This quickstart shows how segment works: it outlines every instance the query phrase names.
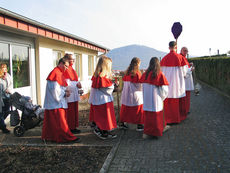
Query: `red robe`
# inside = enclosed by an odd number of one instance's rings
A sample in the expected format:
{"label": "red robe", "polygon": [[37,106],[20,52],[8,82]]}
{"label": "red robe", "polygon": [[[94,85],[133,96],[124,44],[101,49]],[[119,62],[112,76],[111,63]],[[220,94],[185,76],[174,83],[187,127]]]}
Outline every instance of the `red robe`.
{"label": "red robe", "polygon": [[[182,105],[181,106],[183,114],[186,114],[187,115],[190,109],[190,98],[191,92],[190,90],[186,90],[186,97],[180,98],[182,99],[181,102]],[[181,54],[182,57],[185,62],[188,66],[189,68],[190,66],[190,65],[186,57]],[[185,120],[187,116],[184,116],[184,118]]]}
{"label": "red robe", "polygon": [[[167,92],[166,91],[166,95],[153,95],[149,97],[145,97],[146,93],[148,96],[150,93],[150,95],[154,93],[160,93],[159,90],[159,88],[163,86],[168,85],[168,82],[166,78],[161,71],[153,80],[151,76],[152,74],[152,72],[150,72],[147,79],[145,79],[146,75],[146,71],[142,76],[141,79],[142,84],[143,82],[144,102],[144,134],[150,135],[153,136],[162,136],[164,127],[165,127],[166,123],[164,119],[163,108],[163,99],[158,97],[165,97],[167,96]],[[145,106],[147,101],[148,102],[151,101],[151,99],[153,103],[152,104],[153,106],[149,108],[151,109],[152,107],[152,111],[147,110],[149,109],[148,106]],[[149,90],[149,86],[147,90],[147,88],[145,88],[145,84],[152,86],[151,89],[152,91]],[[153,92],[154,89],[157,92]],[[154,99],[159,98],[156,100]]]}
{"label": "red robe", "polygon": [[[111,130],[117,127],[115,113],[114,108],[113,101],[109,102],[106,102],[102,104],[98,105],[91,104],[90,112],[89,121],[94,122],[95,122],[98,127],[102,130]],[[105,88],[112,86],[113,84],[111,80],[105,77],[95,77],[93,76],[91,80],[92,80],[92,88],[96,89]],[[92,91],[91,89],[91,93],[92,95]]]}
{"label": "red robe", "polygon": [[[44,115],[43,125],[42,132],[42,139],[45,140],[54,141],[59,143],[61,142],[65,142],[72,141],[78,138],[71,133],[71,132],[67,124],[66,117],[66,109],[65,109],[61,107],[60,108],[52,109],[46,109]],[[67,87],[67,84],[64,77],[63,72],[59,67],[56,67],[49,75],[47,78],[47,81],[55,81],[61,86]],[[64,99],[66,98],[62,98],[60,99]],[[50,98],[45,98],[48,99]]]}
{"label": "red robe", "polygon": [[[70,129],[73,130],[77,128],[78,126],[79,128],[79,118],[78,105],[78,101],[73,101],[75,102],[68,102],[67,117],[67,122]],[[64,74],[65,78],[70,80],[71,81],[78,81],[78,77],[76,71],[71,67],[73,66],[69,66],[67,70],[66,70]]]}
{"label": "red robe", "polygon": [[[125,103],[122,103],[120,113],[120,122],[125,122],[135,124],[142,124],[144,123],[143,108],[143,97],[142,92],[141,90],[141,95],[138,96],[142,98],[136,98],[138,99],[136,103],[134,103],[135,105],[130,106],[122,100]],[[139,72],[137,72],[135,76],[132,77],[131,75],[126,75],[123,77],[123,81],[130,82],[131,84],[129,85],[132,85],[132,83],[136,84],[140,83],[141,73]],[[134,93],[129,93],[125,91],[124,92],[124,87],[123,90],[122,95],[125,94],[123,97],[125,98],[125,100],[129,99],[130,94],[135,95],[135,92],[137,93],[138,91],[138,89],[134,91]],[[142,100],[138,102],[138,100]],[[130,90],[128,91],[130,92]],[[138,97],[137,95],[136,97]]]}
{"label": "red robe", "polygon": [[[179,123],[186,118],[186,116],[183,105],[183,99],[179,97],[177,98],[172,98],[168,97],[170,98],[165,99],[164,104],[164,108],[166,123],[170,124],[171,123]],[[182,67],[186,65],[186,63],[183,59],[181,55],[178,54],[174,51],[170,51],[161,61],[160,63],[161,67]],[[184,80],[184,77],[183,77],[179,80]],[[167,79],[168,77],[170,77],[165,74]],[[178,88],[178,90],[181,90],[181,88]],[[171,86],[174,87],[179,87],[177,86]],[[170,81],[169,78],[168,81]],[[177,75],[179,74],[174,74]],[[185,86],[184,87],[185,89]],[[185,94],[185,91],[184,92]]]}

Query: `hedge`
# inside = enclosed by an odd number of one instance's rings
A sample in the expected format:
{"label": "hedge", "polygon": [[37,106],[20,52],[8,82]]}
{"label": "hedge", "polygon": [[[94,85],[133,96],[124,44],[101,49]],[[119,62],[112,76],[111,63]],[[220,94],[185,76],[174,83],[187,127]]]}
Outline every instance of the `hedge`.
{"label": "hedge", "polygon": [[218,56],[220,57],[206,57],[192,58],[188,59],[189,61],[194,63],[196,76],[198,79],[220,90],[230,96],[230,57],[222,56]]}

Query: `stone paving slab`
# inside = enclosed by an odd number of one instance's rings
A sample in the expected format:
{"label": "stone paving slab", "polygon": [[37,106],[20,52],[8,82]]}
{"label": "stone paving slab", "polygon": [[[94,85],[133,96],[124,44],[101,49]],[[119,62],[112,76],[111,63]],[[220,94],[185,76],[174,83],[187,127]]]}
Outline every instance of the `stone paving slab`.
{"label": "stone paving slab", "polygon": [[157,140],[151,139],[142,139],[142,132],[136,132],[134,128],[125,131],[123,136],[121,136],[120,144],[107,172],[112,173],[159,173],[181,173],[225,173],[230,172],[230,99],[221,95],[211,88],[203,84],[199,96],[195,96],[191,94],[191,112],[186,120],[177,125],[172,125],[170,130],[164,133],[162,137]]}
{"label": "stone paving slab", "polygon": [[[107,140],[102,140],[95,136],[95,134],[93,133],[91,128],[81,127],[80,128],[82,132],[82,133],[74,135],[81,138],[81,143],[74,143],[67,144],[69,143],[63,143],[59,144],[54,142],[46,142],[45,144],[43,140],[41,140],[42,127],[36,127],[25,132],[23,136],[22,137],[18,137],[14,136],[13,131],[14,127],[9,127],[9,128],[11,132],[10,134],[2,134],[0,131],[0,145],[18,145],[37,146],[45,146],[43,145],[52,146],[70,145],[73,146],[114,146],[119,140],[119,138]],[[115,130],[114,133],[115,133],[119,136],[121,132],[119,130]]]}

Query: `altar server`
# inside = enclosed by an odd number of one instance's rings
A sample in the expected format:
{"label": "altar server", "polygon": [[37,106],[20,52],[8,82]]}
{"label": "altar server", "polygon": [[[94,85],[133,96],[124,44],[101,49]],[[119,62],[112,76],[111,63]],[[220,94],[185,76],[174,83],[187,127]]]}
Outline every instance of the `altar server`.
{"label": "altar server", "polygon": [[194,69],[193,63],[189,63],[186,57],[187,57],[188,51],[187,47],[182,47],[181,49],[181,53],[179,53],[183,56],[182,57],[186,63],[189,68],[189,69],[186,76],[185,77],[185,83],[186,97],[182,98],[182,103],[185,108],[184,108],[187,116],[188,112],[189,114],[190,106],[190,99],[191,91],[195,90],[194,89],[194,86],[192,72]]}
{"label": "altar server", "polygon": [[69,91],[67,89],[67,84],[63,72],[68,68],[69,64],[68,59],[62,58],[59,61],[58,66],[54,68],[48,76],[47,79],[46,91],[44,105],[45,110],[43,123],[42,134],[42,139],[44,140],[53,141],[58,143],[69,142],[80,142],[80,138],[75,137],[71,132],[69,128],[66,120],[66,116],[67,102],[66,97],[70,96],[69,95]]}
{"label": "altar server", "polygon": [[168,124],[175,123],[179,123],[185,118],[183,113],[181,109],[180,98],[185,97],[185,78],[188,68],[186,64],[183,60],[182,56],[176,53],[177,45],[175,41],[170,41],[169,44],[170,53],[169,53],[162,59],[160,63],[162,71],[166,77],[169,83],[169,91],[167,99],[165,99],[164,104],[164,108],[166,123]]}
{"label": "altar server", "polygon": [[119,126],[121,128],[125,129],[129,128],[125,124],[124,122],[128,123],[137,124],[137,126],[136,130],[139,131],[143,131],[143,125],[144,121],[143,116],[143,101],[142,84],[140,83],[141,73],[139,69],[141,62],[139,58],[135,57],[131,60],[131,62],[125,73],[125,75],[123,78],[123,89],[121,97],[121,101],[120,122],[121,122]]}
{"label": "altar server", "polygon": [[168,93],[168,82],[166,78],[160,69],[160,63],[157,57],[153,57],[150,61],[149,66],[145,73],[142,75],[141,80],[143,87],[143,97],[144,101],[143,105],[144,115],[144,135],[154,136],[155,137],[162,136],[164,128],[166,127],[166,124],[164,119],[163,108],[163,100],[167,97]]}
{"label": "altar server", "polygon": [[80,89],[82,87],[80,82],[78,80],[78,76],[76,72],[73,67],[72,67],[74,63],[74,59],[71,54],[65,54],[65,56],[69,61],[69,66],[67,70],[66,70],[64,74],[68,85],[68,88],[70,92],[70,96],[68,97],[67,98],[68,105],[67,114],[67,122],[70,129],[72,133],[78,133],[82,132],[76,127],[79,127],[79,117],[78,106],[78,102],[80,99],[79,92],[78,94],[78,89]]}
{"label": "altar server", "polygon": [[111,67],[112,69],[112,60],[109,58],[105,56],[101,56],[98,61],[94,74],[92,78],[92,85],[90,93],[89,103],[91,104],[89,120],[97,125],[95,126],[94,132],[99,138],[104,139],[110,138],[114,138],[117,136],[114,134],[110,131],[116,128],[117,128],[116,120],[113,102],[113,98],[112,94],[114,89],[114,85],[111,80],[112,76]]}

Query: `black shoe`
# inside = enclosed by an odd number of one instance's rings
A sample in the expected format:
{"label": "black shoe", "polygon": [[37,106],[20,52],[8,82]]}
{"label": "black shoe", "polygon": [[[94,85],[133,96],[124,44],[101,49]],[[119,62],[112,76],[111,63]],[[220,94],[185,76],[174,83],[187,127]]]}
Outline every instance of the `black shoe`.
{"label": "black shoe", "polygon": [[74,129],[70,131],[74,134],[78,134],[81,133],[81,130],[77,129]]}
{"label": "black shoe", "polygon": [[99,138],[104,140],[108,138],[108,134],[103,133],[102,131],[97,128],[94,129],[94,134]]}
{"label": "black shoe", "polygon": [[72,141],[69,142],[73,143],[80,143],[81,142],[80,138],[78,138]]}
{"label": "black shoe", "polygon": [[100,132],[97,136],[101,139],[105,140],[106,139],[108,138],[108,134],[101,133]]}
{"label": "black shoe", "polygon": [[120,129],[122,129],[127,130],[128,128],[128,126],[123,123],[120,123],[119,128]]}
{"label": "black shoe", "polygon": [[3,131],[2,132],[6,134],[9,134],[10,132],[11,131],[6,128],[5,128],[1,130]]}
{"label": "black shoe", "polygon": [[96,127],[96,123],[94,122],[93,121],[90,125],[91,128],[95,128]]}
{"label": "black shoe", "polygon": [[144,126],[142,124],[138,124],[136,130],[137,131],[143,131],[144,130]]}

